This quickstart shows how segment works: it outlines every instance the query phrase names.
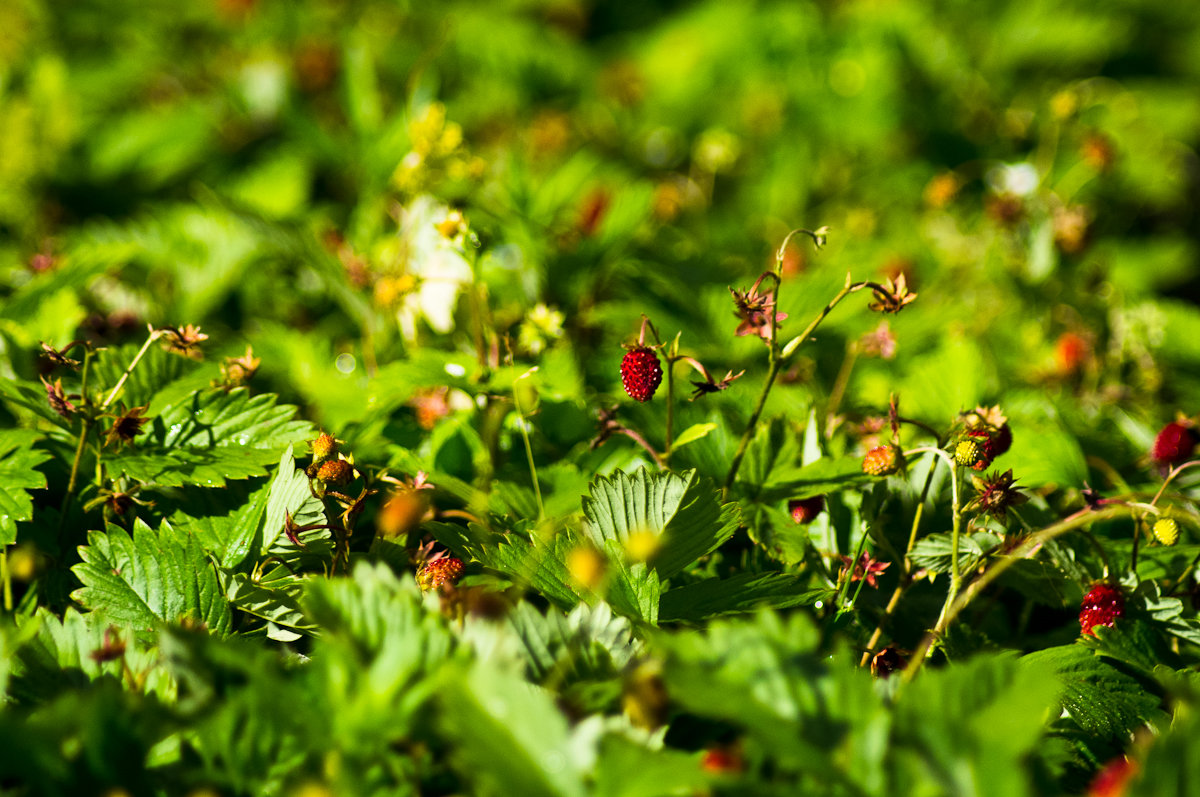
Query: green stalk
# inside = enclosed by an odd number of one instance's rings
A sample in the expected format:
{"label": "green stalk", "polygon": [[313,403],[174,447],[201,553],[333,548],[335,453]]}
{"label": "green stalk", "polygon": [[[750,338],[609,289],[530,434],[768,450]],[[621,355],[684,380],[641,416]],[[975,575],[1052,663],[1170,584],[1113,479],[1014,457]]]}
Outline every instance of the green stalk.
{"label": "green stalk", "polygon": [[1008,554],[998,559],[977,579],[967,586],[943,614],[936,627],[927,633],[913,655],[905,672],[905,680],[910,680],[917,672],[930,649],[935,638],[941,635],[953,620],[982,592],[1015,563],[1035,554],[1044,544],[1066,533],[1093,523],[1123,516],[1131,510],[1128,506],[1116,505],[1097,510],[1085,508],[1062,520],[1028,536]]}
{"label": "green stalk", "polygon": [[664,457],[670,457],[673,441],[674,402],[675,398],[674,361],[669,357],[667,359],[667,401]]}
{"label": "green stalk", "polygon": [[7,554],[7,546],[0,553],[0,578],[3,582],[3,604],[5,612],[11,612],[13,609],[13,602],[11,580],[11,576]]}
{"label": "green stalk", "polygon": [[[65,530],[69,507],[74,498],[78,482],[79,473],[86,445],[95,422],[87,390],[90,362],[92,353],[89,349],[85,354],[81,370],[81,402],[84,406],[85,412],[82,419],[80,433],[69,477],[67,489],[60,508],[59,536],[60,541]],[[126,377],[122,377],[122,383]]]}
{"label": "green stalk", "polygon": [[528,433],[526,417],[521,407],[519,397],[514,389],[513,399],[518,415],[518,425],[523,440],[527,461],[530,471],[532,484],[538,509],[538,521],[544,520],[545,515],[544,506],[539,484],[536,466]]}
{"label": "green stalk", "polygon": [[[959,493],[958,467],[955,462],[950,469],[952,492],[952,540],[951,581],[946,600],[942,610],[941,617],[945,616],[957,597],[961,586],[961,576],[959,558],[959,553],[962,516]],[[940,617],[937,625],[941,625]]]}
{"label": "green stalk", "polygon": [[[151,344],[161,336],[160,330],[154,330],[129,364],[117,382],[99,408],[102,411],[106,410],[115,398],[137,365],[148,350]],[[86,384],[86,369],[84,383]]]}
{"label": "green stalk", "polygon": [[[882,635],[885,622],[891,617],[903,594],[911,583],[912,564],[909,557],[917,539],[924,508],[936,469],[938,459],[935,455],[928,471],[911,524],[910,533],[904,555],[901,577],[894,590],[874,631],[869,639],[859,665],[866,667]],[[942,449],[931,449],[936,453]]]}

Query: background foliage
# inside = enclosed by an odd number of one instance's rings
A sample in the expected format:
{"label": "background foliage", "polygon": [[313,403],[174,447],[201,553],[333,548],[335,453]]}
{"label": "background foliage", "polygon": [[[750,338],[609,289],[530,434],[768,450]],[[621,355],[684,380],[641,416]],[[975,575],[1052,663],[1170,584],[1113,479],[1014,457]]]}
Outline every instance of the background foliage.
{"label": "background foliage", "polygon": [[[1200,181],[1200,7],[1175,2],[581,2],[566,0],[493,2],[12,0],[0,6],[0,528],[5,621],[0,628],[0,785],[11,793],[252,794],[1083,793],[1101,767],[1125,754],[1139,766],[1137,793],[1173,795],[1190,774],[1197,699],[1197,473],[1159,470],[1148,453],[1162,425],[1200,411]],[[886,417],[897,396],[903,449],[947,447],[960,411],[1000,405],[1014,439],[995,467],[1012,471],[1030,501],[997,519],[969,509],[971,471],[911,453],[907,472],[876,479],[860,468],[865,451],[894,439]],[[867,312],[864,292],[847,297],[762,389],[779,347],[740,335],[730,295],[778,266],[779,345],[797,336],[848,281],[904,278],[919,298],[896,316]],[[746,371],[726,389],[688,403],[687,364],[645,405],[621,392],[619,365],[643,318],[715,377]],[[1080,637],[1076,616],[1081,597],[1099,580],[1121,586],[1128,608],[1116,626]],[[340,439],[352,480],[318,479],[310,447],[321,431]],[[915,679],[873,678],[862,652],[907,655],[932,653]],[[464,563],[461,581],[423,592],[413,576],[436,550]],[[823,494],[825,510],[797,525],[787,502]],[[856,581],[841,561],[864,553],[887,568]],[[1149,526],[1160,515],[1179,522],[1177,544],[1154,543]],[[827,246],[817,250],[788,230],[828,226]],[[959,585],[969,600],[943,626]]]}

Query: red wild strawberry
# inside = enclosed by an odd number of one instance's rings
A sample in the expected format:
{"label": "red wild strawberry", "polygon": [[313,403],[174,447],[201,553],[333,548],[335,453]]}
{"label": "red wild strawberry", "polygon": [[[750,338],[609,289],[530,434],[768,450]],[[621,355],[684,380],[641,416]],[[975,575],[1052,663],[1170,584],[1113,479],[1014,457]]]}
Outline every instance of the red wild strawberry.
{"label": "red wild strawberry", "polygon": [[1087,634],[1094,634],[1093,627],[1100,626],[1112,627],[1117,618],[1123,616],[1125,605],[1124,597],[1119,588],[1109,584],[1100,583],[1094,586],[1084,598],[1082,602],[1079,617],[1082,633]]}
{"label": "red wild strawberry", "polygon": [[1188,460],[1192,455],[1197,443],[1197,438],[1193,429],[1183,423],[1177,421],[1168,424],[1160,430],[1153,443],[1152,454],[1153,459],[1161,466],[1172,466],[1180,464]]}
{"label": "red wild strawberry", "polygon": [[824,496],[815,496],[808,498],[791,500],[788,504],[788,509],[794,521],[799,524],[809,523],[824,510],[825,506]]}
{"label": "red wild strawberry", "polygon": [[705,750],[701,759],[701,770],[711,774],[734,774],[742,772],[745,766],[743,758],[736,746],[715,746]]}
{"label": "red wild strawberry", "polygon": [[1127,793],[1129,783],[1139,770],[1136,762],[1123,755],[1108,762],[1096,775],[1090,784],[1087,793],[1087,797],[1121,797]]}
{"label": "red wild strawberry", "polygon": [[654,350],[643,345],[630,350],[624,355],[620,369],[624,389],[631,398],[641,402],[650,401],[661,381],[663,374],[659,360]]}

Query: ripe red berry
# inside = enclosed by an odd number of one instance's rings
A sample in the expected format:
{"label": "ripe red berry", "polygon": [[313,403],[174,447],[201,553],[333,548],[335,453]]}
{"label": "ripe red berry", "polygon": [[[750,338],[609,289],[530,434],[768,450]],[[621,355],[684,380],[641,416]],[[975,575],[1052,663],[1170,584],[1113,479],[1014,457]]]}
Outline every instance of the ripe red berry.
{"label": "ripe red berry", "polygon": [[809,498],[792,500],[788,502],[788,509],[794,521],[799,524],[809,523],[824,510],[825,506],[824,496],[814,496]]}
{"label": "ripe red berry", "polygon": [[630,397],[641,402],[650,400],[661,382],[663,374],[659,360],[654,350],[645,346],[632,349],[624,355],[620,369],[624,388]]}
{"label": "ripe red berry", "polygon": [[1171,422],[1161,429],[1155,439],[1152,450],[1152,456],[1156,463],[1163,466],[1171,466],[1180,464],[1188,460],[1192,455],[1197,443],[1196,433],[1190,427],[1178,422]]}
{"label": "ripe red berry", "polygon": [[1008,451],[1011,447],[1013,440],[1012,432],[1008,423],[1004,423],[995,432],[990,435],[990,443],[989,456],[993,459],[1000,456]]}
{"label": "ripe red berry", "polygon": [[717,746],[706,749],[701,758],[701,770],[711,774],[733,774],[743,772],[745,765],[742,755],[735,746]]}
{"label": "ripe red berry", "polygon": [[1119,588],[1109,584],[1100,583],[1094,586],[1084,598],[1082,602],[1079,617],[1082,633],[1087,634],[1094,634],[1093,627],[1100,626],[1112,627],[1116,619],[1124,614],[1125,603],[1123,595]]}
{"label": "ripe red berry", "polygon": [[443,557],[429,562],[418,571],[416,578],[419,587],[425,591],[436,589],[446,583],[454,584],[462,574],[464,569],[463,563],[460,559],[452,557]]}
{"label": "ripe red berry", "polygon": [[1108,762],[1095,776],[1089,786],[1086,797],[1121,797],[1126,794],[1129,783],[1139,770],[1137,764],[1123,755]]}

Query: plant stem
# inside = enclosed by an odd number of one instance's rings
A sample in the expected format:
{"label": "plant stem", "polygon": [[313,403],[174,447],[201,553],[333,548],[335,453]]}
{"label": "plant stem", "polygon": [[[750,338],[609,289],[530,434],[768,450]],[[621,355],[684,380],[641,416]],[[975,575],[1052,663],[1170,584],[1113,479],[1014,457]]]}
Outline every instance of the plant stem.
{"label": "plant stem", "polygon": [[[66,526],[69,506],[74,497],[78,481],[78,476],[87,442],[95,422],[87,387],[92,352],[88,350],[85,355],[81,370],[81,403],[85,405],[86,413],[82,416],[80,434],[72,464],[67,487],[60,509],[60,517],[58,533],[61,542]],[[113,396],[128,375],[128,369],[114,390]]]}
{"label": "plant stem", "polygon": [[669,457],[671,453],[673,442],[673,429],[674,413],[675,391],[674,368],[675,362],[668,356],[667,363],[667,400],[664,456]]}
{"label": "plant stem", "polygon": [[11,612],[13,608],[11,577],[7,554],[7,546],[0,553],[0,578],[3,582],[3,607],[6,612]]}
{"label": "plant stem", "polygon": [[900,579],[891,596],[878,623],[869,640],[859,665],[867,665],[882,635],[885,623],[891,617],[903,594],[911,583],[912,564],[909,557],[916,541],[923,513],[924,505],[931,487],[937,464],[936,453],[932,459],[913,519],[903,561],[903,568]]}
{"label": "plant stem", "polygon": [[521,407],[519,397],[514,389],[513,394],[514,404],[517,410],[518,418],[518,425],[523,441],[527,460],[530,471],[532,484],[538,509],[538,521],[543,520],[545,515],[544,507],[538,479],[537,471],[527,427],[526,417]]}
{"label": "plant stem", "polygon": [[730,469],[723,485],[723,491],[728,493],[735,479],[749,444],[754,435],[756,428],[772,386],[780,369],[780,361],[772,348],[768,371],[756,405],[749,418],[746,427],[730,465]]}
{"label": "plant stem", "polygon": [[1056,523],[1028,536],[1007,555],[1000,558],[977,579],[967,586],[943,615],[936,627],[927,633],[913,655],[905,672],[905,679],[909,681],[920,667],[930,649],[935,638],[941,635],[952,621],[985,589],[1017,562],[1034,554],[1046,543],[1068,532],[1093,523],[1119,517],[1129,512],[1129,506],[1117,505],[1097,510],[1085,508]]}
{"label": "plant stem", "polygon": [[[945,603],[940,616],[945,617],[958,595],[961,584],[961,577],[959,555],[962,514],[959,493],[958,467],[955,462],[950,469],[952,492],[952,544],[951,567],[951,580]],[[939,618],[938,626],[942,624],[941,618]]]}
{"label": "plant stem", "polygon": [[858,358],[858,346],[856,342],[852,341],[847,344],[846,352],[829,397],[826,408],[826,416],[831,417],[836,413],[844,396],[845,391],[848,385],[850,376]]}
{"label": "plant stem", "polygon": [[148,350],[151,344],[161,336],[160,330],[153,330],[141,348],[126,368],[116,384],[112,389],[105,400],[101,404],[99,408],[102,411],[107,409],[123,386],[137,365]]}

